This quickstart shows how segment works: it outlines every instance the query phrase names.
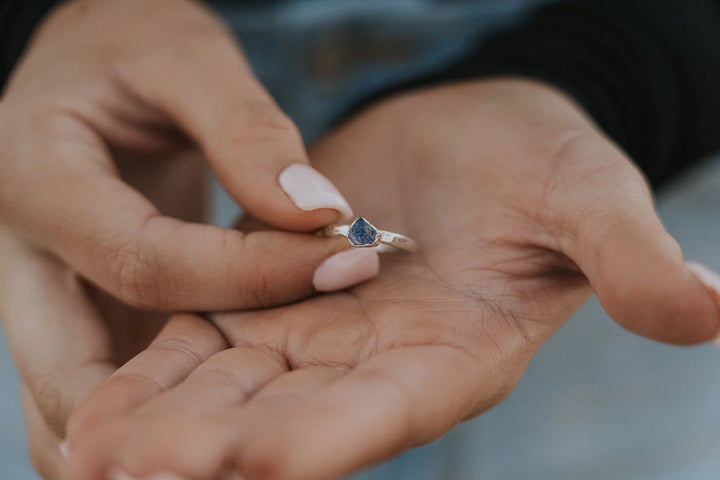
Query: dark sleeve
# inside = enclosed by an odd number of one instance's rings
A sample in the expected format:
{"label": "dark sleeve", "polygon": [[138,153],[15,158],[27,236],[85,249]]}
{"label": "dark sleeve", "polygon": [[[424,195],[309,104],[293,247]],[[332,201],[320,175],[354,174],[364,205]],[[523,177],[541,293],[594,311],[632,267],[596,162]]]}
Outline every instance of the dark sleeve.
{"label": "dark sleeve", "polygon": [[552,3],[537,10],[524,21],[479,43],[472,53],[446,69],[392,90],[396,91],[443,81],[506,75],[529,77],[542,80],[561,88],[575,98],[607,133],[632,157],[654,185],[658,185],[701,158],[720,149],[720,0],[577,0]]}
{"label": "dark sleeve", "polygon": [[554,4],[540,10],[523,25],[499,34],[444,74],[450,77],[462,77],[505,74],[530,76],[555,84],[576,98],[595,119],[608,135],[624,148],[654,184],[660,183],[700,158],[720,149],[720,0],[588,0]]}
{"label": "dark sleeve", "polygon": [[59,0],[0,0],[0,93],[3,89],[14,66],[24,49],[35,27],[45,15]]}

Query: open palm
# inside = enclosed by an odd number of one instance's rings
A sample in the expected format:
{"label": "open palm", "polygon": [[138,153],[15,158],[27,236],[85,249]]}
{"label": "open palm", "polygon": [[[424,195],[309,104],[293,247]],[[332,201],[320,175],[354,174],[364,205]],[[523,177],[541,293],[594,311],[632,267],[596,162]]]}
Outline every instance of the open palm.
{"label": "open palm", "polygon": [[[437,438],[461,420],[477,415],[502,400],[513,388],[534,352],[582,304],[593,288],[611,317],[630,330],[665,342],[692,343],[708,339],[717,329],[717,306],[684,263],[680,250],[656,217],[649,192],[636,168],[565,97],[542,85],[516,80],[495,80],[448,86],[397,98],[365,112],[324,140],[312,152],[313,163],[339,186],[358,212],[380,228],[404,233],[419,241],[420,253],[384,256],[380,276],[355,288],[277,308],[209,315],[217,331],[196,315],[178,315],[168,325],[155,342],[184,344],[183,353],[162,356],[151,345],[90,396],[71,419],[70,479],[102,479],[108,470],[119,469],[138,477],[169,471],[189,479],[211,479],[235,474],[248,479],[312,479],[336,477]],[[191,361],[201,365],[182,380],[176,373]],[[233,346],[227,350],[217,347],[222,336]]]}

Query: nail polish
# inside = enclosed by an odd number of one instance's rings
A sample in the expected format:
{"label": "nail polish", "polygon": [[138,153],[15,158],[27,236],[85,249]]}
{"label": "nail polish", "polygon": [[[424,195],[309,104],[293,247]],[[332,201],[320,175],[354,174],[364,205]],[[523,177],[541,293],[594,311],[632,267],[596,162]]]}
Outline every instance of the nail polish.
{"label": "nail polish", "polygon": [[165,472],[161,473],[159,473],[152,476],[147,480],[184,480],[183,478],[173,473]]}
{"label": "nail polish", "polygon": [[64,459],[68,459],[69,457],[70,451],[69,442],[66,440],[62,441],[59,446],[59,451],[61,455]]}
{"label": "nail polish", "polygon": [[130,475],[122,469],[115,468],[107,473],[107,480],[140,480]]}
{"label": "nail polish", "polygon": [[107,476],[108,480],[183,480],[183,478],[173,473],[166,472],[158,473],[148,477],[143,477],[143,479],[138,478],[133,476],[129,474],[125,471],[121,469],[114,469],[109,472]]}
{"label": "nail polish", "polygon": [[[688,267],[713,297],[720,312],[720,275],[709,268],[697,262],[686,262]],[[720,332],[719,330],[715,337],[711,341],[715,346],[720,346]]]}
{"label": "nail polish", "polygon": [[313,284],[316,290],[323,292],[335,291],[343,289],[369,279],[377,275],[379,271],[379,257],[377,251],[371,248],[353,248],[335,254],[327,259],[316,269],[313,279]]}
{"label": "nail polish", "polygon": [[335,209],[341,213],[343,219],[352,219],[352,210],[347,201],[332,183],[318,171],[308,165],[300,164],[293,164],[283,170],[279,175],[278,180],[282,188],[300,210],[310,211],[325,208]]}

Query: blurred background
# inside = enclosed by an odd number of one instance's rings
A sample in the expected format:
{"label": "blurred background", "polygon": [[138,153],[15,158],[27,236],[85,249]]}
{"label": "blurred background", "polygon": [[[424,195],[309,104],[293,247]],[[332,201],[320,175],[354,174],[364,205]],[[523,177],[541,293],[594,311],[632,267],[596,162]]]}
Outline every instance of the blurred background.
{"label": "blurred background", "polygon": [[[645,479],[720,479],[720,350],[707,345],[690,349],[656,344],[625,332],[608,319],[593,299],[538,352],[516,389],[506,401],[474,421],[461,425],[440,440],[359,475],[356,480],[411,480],[527,479],[544,480]],[[419,0],[346,0],[342,2],[323,0],[277,2],[277,8],[254,8],[258,2],[245,2],[242,8],[235,1],[214,2],[238,35],[257,74],[285,110],[296,122],[309,142],[316,137],[353,103],[390,85],[411,78],[460,56],[474,39],[519,21],[542,0],[464,1],[431,2]],[[696,259],[720,271],[720,157],[711,159],[661,191],[658,207],[668,229],[679,241],[689,259]],[[26,450],[17,376],[0,333],[0,480],[36,480]],[[215,223],[229,224],[239,210],[216,188]]]}

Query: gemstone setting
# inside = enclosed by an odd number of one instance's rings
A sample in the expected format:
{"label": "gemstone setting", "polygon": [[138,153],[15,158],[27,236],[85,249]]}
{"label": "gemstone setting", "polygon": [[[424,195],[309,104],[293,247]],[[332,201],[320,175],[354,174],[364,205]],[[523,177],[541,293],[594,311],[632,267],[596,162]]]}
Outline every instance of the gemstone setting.
{"label": "gemstone setting", "polygon": [[372,224],[363,217],[359,217],[353,221],[349,228],[347,238],[352,245],[356,247],[369,247],[376,246],[379,242],[379,237],[377,228],[372,225]]}

